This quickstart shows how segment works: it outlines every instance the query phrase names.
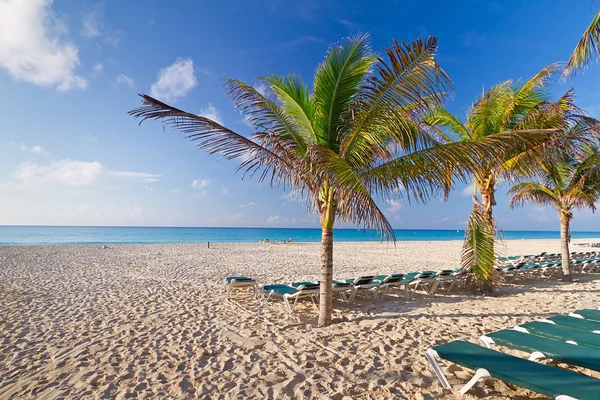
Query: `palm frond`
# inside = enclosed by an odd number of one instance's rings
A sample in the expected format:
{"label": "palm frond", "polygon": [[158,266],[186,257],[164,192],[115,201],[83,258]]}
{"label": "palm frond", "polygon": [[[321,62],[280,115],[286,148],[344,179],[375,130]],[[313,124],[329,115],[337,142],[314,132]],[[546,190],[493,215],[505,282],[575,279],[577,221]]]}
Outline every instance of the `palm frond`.
{"label": "palm frond", "polygon": [[273,184],[279,180],[290,184],[296,182],[294,171],[295,166],[279,154],[207,118],[194,114],[186,112],[161,102],[149,96],[141,94],[143,106],[130,110],[128,114],[140,119],[140,123],[146,120],[160,120],[164,123],[185,134],[188,139],[197,143],[196,147],[207,150],[210,154],[221,153],[226,159],[247,158],[238,166],[237,171],[243,171],[243,176],[261,171],[259,180],[262,181],[269,177],[269,183]]}
{"label": "palm frond", "polygon": [[593,18],[590,24],[583,34],[568,61],[563,73],[563,78],[567,78],[576,74],[576,73],[585,69],[593,57],[598,57],[600,50],[600,11],[598,11]]}
{"label": "palm frond", "polygon": [[510,188],[507,194],[512,197],[509,202],[509,206],[512,208],[520,207],[528,203],[559,208],[560,206],[560,200],[552,190],[545,186],[537,182],[521,182]]}
{"label": "palm frond", "polygon": [[475,285],[481,289],[487,291],[501,280],[494,267],[495,261],[495,228],[493,222],[489,220],[486,216],[482,206],[476,202],[468,219],[463,246],[461,253],[461,269],[472,274]]}
{"label": "palm frond", "polygon": [[[459,118],[453,115],[445,109],[439,108],[434,110],[429,114],[424,117],[424,123],[428,126],[438,129],[443,128],[447,129],[447,131],[461,140],[468,140],[472,138],[470,132]],[[447,141],[453,141],[448,137],[446,136]],[[441,135],[446,133],[440,131]]]}
{"label": "palm frond", "polygon": [[315,74],[313,95],[314,109],[314,122],[318,143],[338,152],[340,139],[352,121],[352,116],[350,112],[366,76],[377,58],[372,54],[368,40],[368,35],[359,35],[347,39],[340,44],[333,46],[329,51],[326,58],[319,66]]}
{"label": "palm frond", "polygon": [[[431,37],[426,40],[418,40],[410,44],[394,42],[391,48],[385,50],[386,59],[379,59],[373,74],[364,85],[353,109],[354,122],[348,134],[343,138],[340,154],[345,158],[350,159],[364,153],[365,149],[390,141],[394,142],[408,151],[420,144],[429,145],[421,141],[427,138],[414,127],[430,109],[440,106],[447,96],[448,91],[452,86],[449,76],[435,61],[435,54],[437,50],[437,38]],[[354,147],[360,148],[356,153]]]}
{"label": "palm frond", "polygon": [[270,85],[274,93],[281,103],[281,109],[289,116],[293,117],[295,122],[306,136],[307,142],[316,143],[317,139],[313,124],[314,122],[314,108],[307,85],[304,83],[299,75],[291,74],[284,77],[276,74],[272,74],[262,78],[262,80]]}

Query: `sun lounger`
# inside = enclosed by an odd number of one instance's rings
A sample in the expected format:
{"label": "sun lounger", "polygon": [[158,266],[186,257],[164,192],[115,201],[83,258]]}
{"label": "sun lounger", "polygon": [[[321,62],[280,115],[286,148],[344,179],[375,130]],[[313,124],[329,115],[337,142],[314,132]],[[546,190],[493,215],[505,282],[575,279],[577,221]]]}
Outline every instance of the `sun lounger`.
{"label": "sun lounger", "polygon": [[416,292],[419,288],[428,293],[430,292],[432,288],[437,288],[438,283],[436,280],[436,271],[424,271],[417,274],[414,278],[409,284],[409,288]]}
{"label": "sun lounger", "polygon": [[254,290],[254,296],[258,298],[258,283],[254,279],[243,276],[230,276],[225,278],[225,288],[227,296],[228,301],[231,297],[231,295],[233,290],[239,288],[250,288]]}
{"label": "sun lounger", "polygon": [[375,276],[362,276],[357,278],[350,278],[345,280],[345,282],[353,285],[354,290],[349,299],[348,303],[352,303],[359,292],[371,292],[375,300],[377,297],[377,290],[379,283],[375,280]]}
{"label": "sun lounger", "polygon": [[596,371],[600,371],[600,349],[589,348],[529,334],[510,329],[508,329],[481,336],[480,340],[481,344],[491,349],[494,344],[522,351],[530,354],[529,360],[536,361],[543,359],[550,359],[556,361],[578,366]]}
{"label": "sun lounger", "polygon": [[379,275],[375,277],[373,282],[378,283],[377,292],[379,296],[387,294],[392,290],[397,289],[401,289],[404,294],[407,290],[408,284],[412,279],[405,279],[405,274],[388,274],[386,275]]}
{"label": "sun lounger", "polygon": [[571,313],[572,316],[576,316],[577,317],[582,318],[593,321],[600,321],[600,310],[588,309],[582,309]]}
{"label": "sun lounger", "polygon": [[431,348],[426,352],[426,356],[443,387],[447,389],[451,389],[450,385],[438,364],[438,359],[443,359],[475,371],[473,378],[459,391],[464,394],[469,390],[481,379],[490,377],[504,381],[559,400],[598,400],[600,391],[600,380],[570,371],[549,366],[506,354],[464,341],[455,341]]}
{"label": "sun lounger", "polygon": [[[262,289],[263,298],[268,301],[275,296],[281,297],[283,300],[289,312],[292,313],[299,299],[308,298],[312,301],[313,306],[318,310],[317,301],[319,293],[319,286],[320,285],[308,282],[305,284],[301,284],[296,287],[288,285],[281,284],[265,285]],[[293,299],[293,303],[289,303],[292,301]]]}
{"label": "sun lounger", "polygon": [[[353,285],[345,282],[333,281],[332,286],[332,292],[339,294],[341,301],[348,303],[350,298],[352,294],[355,289],[354,289]],[[313,282],[309,282],[305,281],[306,282],[293,282],[290,286],[297,288],[303,285],[305,286],[316,285],[320,285],[320,281]]]}
{"label": "sun lounger", "polygon": [[581,330],[588,331],[595,333],[600,333],[600,322],[590,320],[586,320],[582,318],[571,316],[559,315],[557,316],[550,317],[545,320],[555,323],[556,325],[568,327]]}
{"label": "sun lounger", "polygon": [[566,327],[546,322],[538,321],[534,321],[514,327],[514,329],[525,333],[529,333],[534,335],[575,344],[588,347],[596,348],[600,349],[600,335],[594,333]]}

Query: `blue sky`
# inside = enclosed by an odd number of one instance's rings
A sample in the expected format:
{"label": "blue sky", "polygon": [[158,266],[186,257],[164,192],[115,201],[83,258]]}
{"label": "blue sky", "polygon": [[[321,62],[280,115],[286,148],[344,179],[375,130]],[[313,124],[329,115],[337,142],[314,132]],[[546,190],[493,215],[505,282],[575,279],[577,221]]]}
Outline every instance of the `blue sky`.
{"label": "blue sky", "polygon": [[[527,78],[552,62],[566,60],[597,8],[590,9],[590,1],[569,2],[562,0],[540,2],[471,0],[458,2],[291,0],[174,2],[150,1],[143,2],[58,0],[0,0],[0,144],[0,224],[212,226],[267,226],[318,227],[317,219],[283,191],[232,174],[238,162],[222,160],[198,151],[178,133],[164,130],[159,122],[140,125],[125,113],[139,104],[137,93],[150,93],[181,108],[220,120],[225,125],[247,135],[251,131],[221,89],[219,77],[234,77],[257,86],[256,77],[272,73],[300,73],[308,83],[331,43],[356,32],[370,32],[374,49],[380,50],[394,39],[409,41],[432,34],[439,37],[439,63],[449,72],[457,91],[447,107],[462,118],[470,104],[489,86],[507,79]],[[447,203],[435,199],[423,206],[391,200],[381,205],[394,226],[403,229],[462,229],[472,204],[468,188],[459,184]],[[555,230],[559,221],[554,210],[531,207],[509,211],[504,187],[500,188],[495,212],[503,229]],[[600,118],[599,66],[594,63],[584,75],[554,89],[557,95],[575,86],[579,105]],[[598,217],[586,210],[577,214],[572,226],[573,230],[599,230]]]}

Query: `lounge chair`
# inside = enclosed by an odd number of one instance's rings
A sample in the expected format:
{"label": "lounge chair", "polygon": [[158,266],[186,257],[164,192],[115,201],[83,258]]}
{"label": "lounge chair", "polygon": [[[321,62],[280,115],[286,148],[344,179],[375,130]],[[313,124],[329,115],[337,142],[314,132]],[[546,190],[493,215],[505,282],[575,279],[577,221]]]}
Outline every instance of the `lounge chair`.
{"label": "lounge chair", "polygon": [[227,295],[227,299],[229,300],[234,289],[241,288],[249,288],[253,289],[254,293],[254,297],[258,297],[258,283],[254,279],[243,276],[230,276],[225,278],[225,288]]}
{"label": "lounge chair", "polygon": [[529,333],[534,335],[556,340],[562,341],[587,347],[597,348],[600,349],[600,335],[593,333],[557,325],[557,324],[540,321],[535,321],[516,326],[514,329],[525,333]]}
{"label": "lounge chair", "polygon": [[472,379],[459,391],[464,394],[469,390],[481,379],[490,377],[504,381],[559,400],[598,400],[600,391],[600,380],[588,376],[538,363],[496,351],[464,341],[459,340],[430,348],[426,353],[426,357],[444,388],[451,389],[450,385],[438,364],[438,359],[443,359],[476,371]]}
{"label": "lounge chair", "polygon": [[481,336],[480,340],[481,344],[491,349],[494,344],[530,353],[529,360],[536,361],[543,359],[551,359],[556,361],[578,366],[596,371],[600,371],[600,349],[595,349],[537,336],[510,329],[508,329]]}
{"label": "lounge chair", "polygon": [[379,275],[375,277],[373,282],[378,284],[377,288],[377,292],[378,296],[389,294],[390,291],[396,289],[401,289],[405,294],[409,283],[413,279],[405,279],[405,274],[388,274],[386,275]]}
{"label": "lounge chair", "polygon": [[[317,300],[319,293],[319,286],[320,285],[308,282],[307,284],[302,284],[297,287],[293,287],[289,285],[280,284],[266,285],[262,289],[263,298],[268,301],[274,296],[278,296],[282,298],[289,312],[292,313],[299,299],[306,298],[310,299],[315,309],[318,309]],[[289,304],[292,299],[293,303]]]}
{"label": "lounge chair", "polygon": [[578,317],[579,318],[583,318],[587,320],[596,321],[600,321],[600,310],[588,309],[581,309],[583,310],[578,310],[570,314],[572,316]]}
{"label": "lounge chair", "polygon": [[[352,285],[354,289],[349,299],[348,303],[352,303],[359,292],[371,292],[374,299],[377,299],[377,288],[379,287],[379,283],[375,280],[375,276],[362,276],[357,278],[351,278],[347,279],[341,283],[347,283]],[[334,281],[334,284],[338,284],[340,281]]]}
{"label": "lounge chair", "polygon": [[582,318],[571,316],[559,315],[557,316],[550,317],[546,319],[546,320],[558,325],[581,330],[588,331],[595,333],[600,333],[600,322],[590,320],[586,320]]}
{"label": "lounge chair", "polygon": [[433,289],[437,289],[437,285],[440,283],[436,281],[436,271],[424,271],[417,274],[414,278],[409,284],[408,287],[414,291],[421,289],[428,293]]}
{"label": "lounge chair", "polygon": [[[355,289],[352,284],[347,283],[343,282],[333,281],[332,286],[332,292],[339,294],[341,301],[348,303],[351,296]],[[319,285],[320,289],[320,280],[315,282],[295,282],[291,284],[291,286],[297,288],[303,285],[306,286],[315,285]]]}

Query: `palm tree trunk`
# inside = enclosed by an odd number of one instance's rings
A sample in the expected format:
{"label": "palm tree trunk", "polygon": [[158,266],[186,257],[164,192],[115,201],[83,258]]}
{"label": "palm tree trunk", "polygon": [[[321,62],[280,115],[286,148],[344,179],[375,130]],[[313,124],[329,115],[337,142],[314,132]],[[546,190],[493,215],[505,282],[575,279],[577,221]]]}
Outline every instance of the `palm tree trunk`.
{"label": "palm tree trunk", "polygon": [[495,192],[494,188],[486,189],[485,191],[482,187],[481,192],[481,201],[485,217],[491,222],[493,223],[493,206],[496,205],[495,198]]}
{"label": "palm tree trunk", "polygon": [[321,266],[320,290],[319,307],[319,317],[318,324],[321,326],[327,326],[331,324],[332,316],[332,288],[333,266],[333,233],[332,229],[323,227],[322,230]]}
{"label": "palm tree trunk", "polygon": [[560,215],[560,220],[561,228],[560,226],[561,246],[562,271],[563,275],[562,280],[567,281],[571,281],[570,263],[569,240],[570,242],[569,231],[569,223],[571,218],[568,214],[561,210],[559,211]]}
{"label": "palm tree trunk", "polygon": [[322,228],[321,268],[319,307],[319,318],[318,322],[319,326],[330,326],[332,319],[332,288],[333,266],[333,228],[335,219],[336,209],[334,198],[334,190],[330,187],[328,182],[325,182],[321,194],[321,200],[319,206],[320,220]]}

